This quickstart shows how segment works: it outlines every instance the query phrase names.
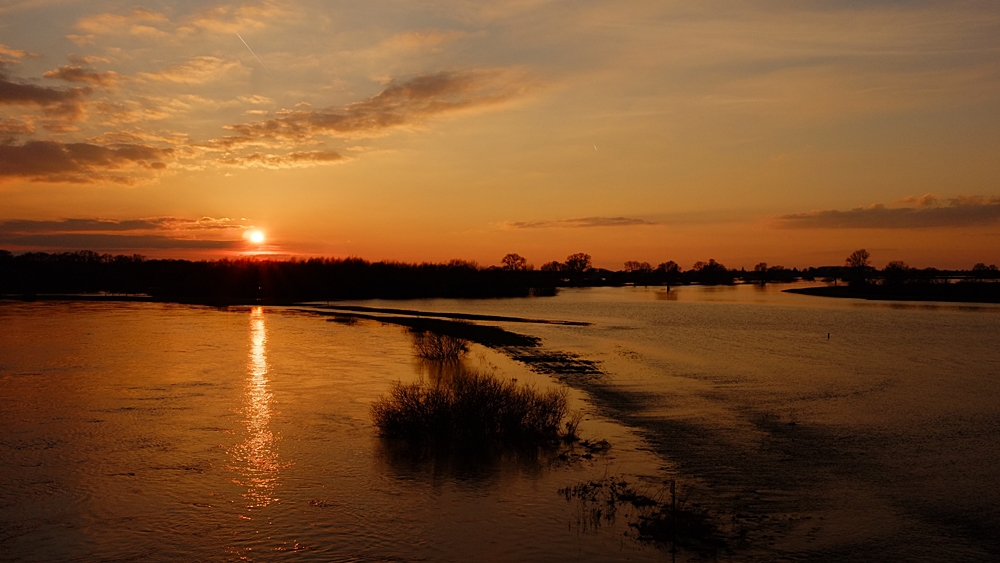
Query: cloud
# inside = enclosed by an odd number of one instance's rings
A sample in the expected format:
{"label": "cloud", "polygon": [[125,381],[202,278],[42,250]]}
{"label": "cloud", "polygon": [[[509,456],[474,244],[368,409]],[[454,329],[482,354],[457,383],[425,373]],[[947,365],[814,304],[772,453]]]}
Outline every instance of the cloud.
{"label": "cloud", "polygon": [[919,197],[913,196],[909,196],[898,201],[898,203],[913,205],[920,207],[932,207],[940,205],[940,199],[933,194],[929,193]]}
{"label": "cloud", "polygon": [[222,164],[246,167],[256,167],[274,169],[312,166],[317,165],[344,162],[350,159],[336,152],[319,150],[315,151],[294,152],[284,155],[279,155],[256,153],[250,155],[220,159]]}
{"label": "cloud", "polygon": [[76,33],[65,36],[70,40],[80,46],[95,43],[100,36],[131,36],[157,40],[173,37],[189,37],[201,32],[230,34],[264,29],[275,22],[288,22],[295,14],[284,6],[268,3],[256,5],[223,5],[172,20],[162,13],[143,8],[135,8],[127,13],[103,13],[79,18],[74,25]]}
{"label": "cloud", "polygon": [[33,133],[35,129],[30,123],[14,119],[4,118],[0,118],[0,143],[4,137],[13,137],[19,135],[27,135]]}
{"label": "cloud", "polygon": [[156,73],[137,73],[139,77],[148,80],[191,85],[231,78],[233,74],[245,74],[250,71],[238,61],[228,61],[212,56],[199,56],[190,59],[184,63],[175,65]]}
{"label": "cloud", "polygon": [[177,231],[210,230],[245,229],[246,226],[228,218],[219,218],[203,217],[199,219],[189,219],[173,217],[155,217],[149,218],[123,220],[91,218],[70,218],[58,220],[12,220],[0,221],[0,235],[18,235],[38,233],[52,234],[57,233],[148,231]]}
{"label": "cloud", "polygon": [[67,57],[73,65],[87,65],[95,63],[110,63],[110,60],[106,58],[98,56],[79,56],[71,54]]}
{"label": "cloud", "polygon": [[15,63],[26,57],[33,57],[38,55],[23,50],[13,49],[3,44],[0,44],[0,63]]}
{"label": "cloud", "polygon": [[504,226],[517,229],[544,228],[580,228],[603,227],[621,227],[651,225],[657,225],[657,223],[637,218],[621,217],[599,217],[594,216],[588,217],[559,220],[521,222],[505,222]]}
{"label": "cloud", "polygon": [[0,221],[0,244],[34,247],[104,250],[123,249],[231,249],[244,247],[245,243],[242,239],[223,239],[218,237],[234,230],[244,230],[248,227],[232,219],[204,217],[197,219],[170,217],[147,218],[122,220],[90,218],[72,218],[57,220],[14,220]]}
{"label": "cloud", "polygon": [[180,239],[161,235],[137,235],[85,234],[64,234],[18,235],[14,236],[0,235],[0,243],[10,245],[66,249],[110,250],[143,249],[232,249],[245,247],[245,243],[241,240]]}
{"label": "cloud", "polygon": [[821,210],[778,216],[776,220],[778,226],[784,228],[815,228],[838,229],[846,228],[889,229],[963,227],[1000,223],[1000,197],[989,197],[973,195],[948,198],[948,205],[941,205],[939,198],[930,193],[924,196],[907,198],[901,201],[915,206],[892,208],[879,204],[844,211],[834,210]]}
{"label": "cloud", "polygon": [[256,105],[263,104],[269,104],[273,103],[273,100],[264,96],[258,95],[253,95],[251,96],[239,96],[236,98],[240,101]]}
{"label": "cloud", "polygon": [[110,85],[116,83],[120,77],[114,71],[104,72],[100,72],[80,66],[75,66],[65,65],[57,69],[43,73],[43,76],[47,78],[58,79],[70,82],[75,82],[92,84],[97,85]]}
{"label": "cloud", "polygon": [[78,45],[92,44],[98,35],[111,35],[130,34],[138,36],[167,35],[160,30],[153,27],[149,24],[162,24],[170,22],[165,15],[142,8],[136,8],[127,14],[104,13],[81,18],[75,23],[74,28],[82,33],[65,36]]}
{"label": "cloud", "polygon": [[7,235],[16,234],[64,232],[99,231],[127,231],[156,229],[161,227],[160,220],[155,219],[151,220],[147,219],[127,220],[122,221],[116,220],[94,219],[64,219],[57,221],[17,220],[0,221],[0,234]]}
{"label": "cloud", "polygon": [[464,38],[469,37],[470,33],[454,30],[428,30],[424,32],[414,31],[397,34],[389,38],[376,47],[373,54],[398,54],[402,52],[437,51],[444,44]]}
{"label": "cloud", "polygon": [[4,64],[0,62],[0,106],[9,105],[33,105],[44,108],[47,113],[72,119],[76,119],[82,115],[82,100],[92,91],[87,87],[80,87],[68,89],[59,89],[21,83],[12,81],[5,71]]}
{"label": "cloud", "polygon": [[173,150],[143,145],[117,145],[108,147],[87,143],[64,143],[56,141],[30,141],[23,144],[0,144],[0,179],[20,179],[43,182],[91,183],[105,181],[127,184],[135,183],[139,178],[133,174],[119,175],[115,172],[127,171],[133,172],[137,169],[156,171],[166,168],[164,161],[172,156]]}
{"label": "cloud", "polygon": [[377,135],[391,128],[419,126],[427,118],[493,106],[510,100],[524,93],[529,87],[524,81],[497,70],[482,70],[463,72],[444,72],[419,76],[403,82],[393,82],[380,93],[366,100],[354,103],[342,108],[287,110],[278,118],[227,126],[236,134],[207,142],[206,147],[226,150],[254,145],[277,145],[305,143],[318,136],[335,136],[348,137]]}
{"label": "cloud", "polygon": [[216,7],[198,14],[190,20],[190,26],[205,31],[230,34],[263,29],[271,22],[287,20],[293,13],[277,5],[265,3],[261,5],[244,5],[240,6],[226,5]]}

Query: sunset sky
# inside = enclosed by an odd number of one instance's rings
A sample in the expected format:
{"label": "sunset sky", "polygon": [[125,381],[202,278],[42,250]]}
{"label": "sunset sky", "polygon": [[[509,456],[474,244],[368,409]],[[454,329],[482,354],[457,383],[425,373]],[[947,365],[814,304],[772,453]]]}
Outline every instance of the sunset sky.
{"label": "sunset sky", "polygon": [[[790,267],[841,263],[855,248],[868,248],[877,267],[898,259],[917,267],[970,267],[974,262],[1000,263],[1000,3],[993,1],[731,1],[454,0],[225,2],[170,1],[141,4],[92,0],[0,0],[0,248],[16,252],[77,250],[197,258],[244,255],[364,257],[371,260],[438,261],[460,258],[496,265],[505,253],[518,252],[537,266],[578,251],[592,254],[596,266],[619,269],[625,260],[693,262],[713,258],[730,267],[751,267],[761,260]],[[263,245],[248,240],[254,228],[266,235]]]}

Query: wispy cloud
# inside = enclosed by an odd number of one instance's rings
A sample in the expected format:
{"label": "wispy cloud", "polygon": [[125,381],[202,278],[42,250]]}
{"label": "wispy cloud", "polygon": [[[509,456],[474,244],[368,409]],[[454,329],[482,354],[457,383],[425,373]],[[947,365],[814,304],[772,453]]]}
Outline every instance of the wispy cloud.
{"label": "wispy cloud", "polygon": [[65,65],[57,69],[43,73],[43,76],[47,78],[58,79],[70,82],[84,83],[102,86],[110,85],[116,83],[120,77],[118,74],[112,71],[106,72],[100,72],[78,65]]}
{"label": "wispy cloud", "polygon": [[388,129],[418,126],[431,117],[495,106],[519,96],[530,88],[530,82],[499,70],[479,70],[460,72],[445,72],[418,76],[409,80],[391,83],[380,93],[368,99],[340,108],[288,110],[278,118],[227,126],[236,134],[204,143],[205,148],[228,150],[254,145],[275,146],[296,146],[320,136],[354,137],[378,135]]}
{"label": "wispy cloud", "polygon": [[239,61],[232,60],[228,61],[212,56],[196,56],[183,63],[177,64],[155,73],[138,73],[138,77],[148,80],[162,82],[191,85],[229,79],[235,76],[248,74],[250,70],[242,65]]}
{"label": "wispy cloud", "polygon": [[956,197],[947,199],[948,204],[944,206],[936,195],[927,194],[920,197],[909,197],[898,202],[911,205],[902,207],[891,207],[881,204],[855,208],[847,211],[833,210],[816,210],[808,212],[783,215],[776,218],[777,226],[784,228],[815,228],[838,229],[852,228],[875,229],[902,229],[948,227],[962,227],[1000,223],[1000,197],[990,197],[974,195]]}
{"label": "wispy cloud", "polygon": [[256,153],[245,156],[237,156],[220,159],[220,163],[230,165],[251,168],[255,167],[275,169],[312,166],[345,162],[350,159],[334,151],[316,150],[318,151],[303,151],[280,155]]}
{"label": "wispy cloud", "polygon": [[380,48],[392,51],[413,51],[434,50],[447,43],[469,36],[469,33],[455,30],[428,30],[424,31],[413,31],[396,34],[383,42]]}
{"label": "wispy cloud", "polygon": [[11,245],[40,248],[104,250],[179,249],[199,249],[203,250],[222,249],[237,249],[245,247],[245,243],[240,240],[181,239],[158,235],[137,235],[85,234],[52,234],[8,236],[0,234],[0,243]]}
{"label": "wispy cloud", "polygon": [[169,19],[163,14],[142,8],[136,8],[126,14],[104,13],[84,17],[79,19],[73,27],[80,33],[67,35],[68,39],[79,45],[92,44],[98,36],[127,34],[137,36],[159,36],[167,33],[153,26],[169,23]]}
{"label": "wispy cloud", "polygon": [[143,8],[135,8],[125,13],[108,12],[86,16],[78,19],[74,25],[75,33],[65,36],[80,46],[97,43],[104,36],[126,36],[158,40],[190,36],[204,32],[229,34],[263,29],[277,21],[287,21],[295,15],[287,6],[275,3],[264,2],[255,4],[224,4],[205,10],[172,18],[163,13]]}
{"label": "wispy cloud", "polygon": [[581,228],[604,227],[622,227],[652,225],[656,225],[657,223],[638,218],[622,217],[603,217],[594,216],[588,217],[559,220],[529,221],[527,222],[506,222],[501,224],[507,228],[522,229],[549,228]]}
{"label": "wispy cloud", "polygon": [[59,233],[141,231],[186,231],[243,229],[248,227],[230,218],[219,218],[203,217],[199,219],[191,219],[172,217],[155,217],[151,218],[131,219],[124,220],[91,218],[70,218],[58,220],[14,220],[0,221],[0,233],[8,235],[13,234],[45,233],[50,234]]}
{"label": "wispy cloud", "polygon": [[182,33],[193,28],[205,31],[229,34],[264,29],[274,22],[279,21],[285,21],[293,15],[287,4],[266,2],[255,4],[231,5],[222,5],[201,12],[191,17],[181,29]]}
{"label": "wispy cloud", "polygon": [[26,57],[38,56],[25,50],[13,49],[3,44],[0,44],[0,63],[15,63]]}
{"label": "wispy cloud", "polygon": [[111,250],[148,249],[236,249],[245,247],[246,243],[241,238],[233,238],[229,233],[245,230],[247,226],[228,218],[218,218],[204,217],[197,219],[170,217],[155,217],[123,220],[88,218],[72,218],[57,220],[16,220],[0,221],[0,244],[37,248]]}
{"label": "wispy cloud", "polygon": [[4,137],[12,138],[21,135],[25,135],[33,133],[35,130],[32,124],[18,119],[0,118],[0,141],[1,143]]}

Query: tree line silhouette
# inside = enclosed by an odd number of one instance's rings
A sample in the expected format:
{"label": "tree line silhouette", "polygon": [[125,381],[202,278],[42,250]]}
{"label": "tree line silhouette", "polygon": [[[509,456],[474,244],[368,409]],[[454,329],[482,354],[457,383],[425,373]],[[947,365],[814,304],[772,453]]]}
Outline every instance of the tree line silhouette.
{"label": "tree line silhouette", "polygon": [[[412,264],[388,261],[372,262],[358,258],[311,258],[280,261],[249,258],[202,261],[148,259],[140,255],[112,255],[86,251],[55,253],[31,252],[18,255],[0,249],[0,294],[30,297],[34,295],[100,293],[147,295],[160,300],[217,304],[375,298],[398,299],[436,297],[510,297],[555,294],[556,287],[643,285],[647,286],[726,285],[740,282],[763,284],[802,280],[846,281],[855,292],[920,292],[917,287],[957,279],[969,284],[1000,280],[1000,272],[995,265],[977,264],[968,270],[914,269],[899,261],[890,262],[880,271],[871,266],[868,251],[858,250],[846,259],[844,265],[797,269],[760,263],[750,270],[728,268],[715,260],[699,261],[686,271],[672,260],[654,266],[648,262],[627,261],[619,271],[593,267],[591,255],[583,253],[570,254],[564,262],[550,261],[536,270],[523,256],[512,253],[502,257],[499,266],[484,267],[469,261]],[[995,292],[997,284],[990,284],[988,291]]]}

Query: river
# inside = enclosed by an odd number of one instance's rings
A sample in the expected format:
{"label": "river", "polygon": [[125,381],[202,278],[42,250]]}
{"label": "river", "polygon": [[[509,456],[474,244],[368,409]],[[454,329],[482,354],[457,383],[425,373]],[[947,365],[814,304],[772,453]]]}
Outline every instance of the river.
{"label": "river", "polygon": [[[510,455],[474,460],[412,454],[376,437],[368,406],[395,382],[426,378],[429,367],[416,360],[406,331],[376,322],[337,323],[290,308],[254,307],[219,309],[147,303],[0,302],[0,559],[15,561],[242,560],[363,561],[596,561],[697,560],[702,556],[639,542],[627,514],[592,522],[583,504],[560,494],[560,489],[614,475],[652,492],[675,480],[682,502],[701,508],[743,536],[715,557],[735,561],[991,561],[1000,555],[1000,453],[1000,403],[995,382],[1000,370],[1000,307],[866,302],[782,294],[779,286],[691,287],[676,288],[603,288],[563,290],[557,297],[495,300],[365,301],[356,305],[591,322],[590,326],[498,323],[509,330],[541,337],[544,346],[599,362],[601,375],[571,382],[573,406],[587,414],[580,431],[587,438],[608,440],[613,448],[592,458]],[[566,386],[487,348],[475,345],[465,363],[541,386]]]}

